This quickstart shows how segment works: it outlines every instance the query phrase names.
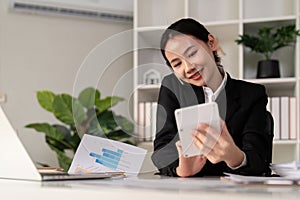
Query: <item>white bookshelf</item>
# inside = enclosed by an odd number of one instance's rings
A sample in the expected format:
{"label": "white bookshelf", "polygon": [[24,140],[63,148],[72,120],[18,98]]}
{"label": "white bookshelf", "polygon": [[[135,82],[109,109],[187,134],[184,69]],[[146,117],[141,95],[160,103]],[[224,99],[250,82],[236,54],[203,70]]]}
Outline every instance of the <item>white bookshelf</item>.
{"label": "white bookshelf", "polygon": [[137,114],[138,102],[145,101],[156,101],[157,99],[160,85],[144,85],[142,78],[144,73],[149,69],[154,69],[160,72],[163,76],[170,73],[170,70],[166,67],[159,48],[161,35],[165,28],[178,19],[185,17],[191,17],[203,23],[208,29],[219,41],[219,43],[226,55],[220,55],[222,60],[222,64],[232,77],[249,81],[265,85],[267,90],[268,96],[272,97],[279,96],[285,96],[296,97],[297,105],[297,138],[294,140],[275,140],[273,147],[273,162],[276,163],[295,160],[300,161],[300,139],[299,129],[300,119],[299,114],[300,108],[299,104],[300,88],[300,58],[299,37],[295,47],[284,48],[275,53],[274,57],[280,61],[280,66],[281,78],[263,79],[255,79],[256,75],[257,62],[262,58],[257,54],[253,53],[249,53],[249,49],[245,48],[241,45],[237,45],[234,41],[244,32],[251,33],[255,32],[260,28],[264,26],[278,26],[293,23],[300,29],[300,0],[206,0],[134,0],[134,46],[136,50],[134,53],[134,83],[135,87],[134,100],[134,117],[137,121]]}

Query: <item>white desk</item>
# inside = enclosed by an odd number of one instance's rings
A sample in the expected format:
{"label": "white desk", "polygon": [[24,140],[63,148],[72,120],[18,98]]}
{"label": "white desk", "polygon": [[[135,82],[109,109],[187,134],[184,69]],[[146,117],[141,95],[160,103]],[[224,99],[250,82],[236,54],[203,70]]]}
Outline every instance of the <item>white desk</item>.
{"label": "white desk", "polygon": [[300,195],[300,187],[295,186],[291,187],[283,186],[249,186],[232,184],[221,181],[217,178],[188,178],[184,179],[180,178],[161,178],[158,176],[142,176],[140,177],[131,177],[123,179],[113,179],[86,181],[72,181],[50,182],[37,182],[8,180],[0,179],[0,193],[1,199],[40,200],[55,200],[60,199],[85,200],[102,199],[100,200],[112,199],[123,200],[121,199],[140,200],[145,200],[149,199],[153,200],[184,199],[192,200],[194,199],[201,200],[230,199],[234,200],[253,199],[257,200],[270,199],[299,199]]}

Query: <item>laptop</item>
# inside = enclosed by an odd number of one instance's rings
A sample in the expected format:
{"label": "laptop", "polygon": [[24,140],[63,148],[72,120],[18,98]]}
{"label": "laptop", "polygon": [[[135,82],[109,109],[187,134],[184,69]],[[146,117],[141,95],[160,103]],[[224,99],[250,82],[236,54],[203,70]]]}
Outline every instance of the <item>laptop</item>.
{"label": "laptop", "polygon": [[69,174],[64,172],[50,173],[40,173],[24,147],[21,142],[16,132],[11,125],[9,121],[2,108],[0,106],[0,179],[18,179],[22,180],[45,181],[68,180],[98,179],[110,178],[116,176],[122,176],[125,174],[112,172],[102,173],[75,174]]}

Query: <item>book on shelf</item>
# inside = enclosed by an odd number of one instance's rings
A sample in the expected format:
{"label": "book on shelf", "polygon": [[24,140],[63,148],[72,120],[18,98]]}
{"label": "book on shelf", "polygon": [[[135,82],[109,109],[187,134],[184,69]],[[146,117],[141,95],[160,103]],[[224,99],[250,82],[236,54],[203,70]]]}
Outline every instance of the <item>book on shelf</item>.
{"label": "book on shelf", "polygon": [[274,140],[295,140],[297,137],[297,116],[296,101],[296,97],[282,96],[280,97],[269,97],[268,99],[267,110],[270,111],[273,117],[274,121]]}
{"label": "book on shelf", "polygon": [[270,103],[271,101],[271,113],[273,117],[274,121],[274,140],[279,140],[280,138],[280,101],[279,97],[272,97]]}
{"label": "book on shelf", "polygon": [[290,138],[295,140],[297,137],[297,107],[296,98],[294,97],[290,97],[290,108],[291,112],[289,113],[290,115]]}
{"label": "book on shelf", "polygon": [[289,134],[289,129],[290,123],[289,125],[290,118],[289,114],[290,110],[289,111],[290,106],[289,101],[289,97],[288,97],[285,96],[280,98],[280,132],[280,139],[285,140],[286,140],[290,139]]}
{"label": "book on shelf", "polygon": [[138,107],[138,134],[139,142],[151,142],[155,139],[156,129],[156,118],[157,106],[157,102],[139,102]]}

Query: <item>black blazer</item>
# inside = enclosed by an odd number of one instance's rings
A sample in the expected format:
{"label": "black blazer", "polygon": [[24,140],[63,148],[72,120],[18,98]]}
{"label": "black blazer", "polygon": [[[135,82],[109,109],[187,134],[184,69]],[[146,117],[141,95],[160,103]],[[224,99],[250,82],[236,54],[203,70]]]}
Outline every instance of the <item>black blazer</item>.
{"label": "black blazer", "polygon": [[[246,155],[247,161],[247,165],[236,170],[232,170],[227,166],[225,162],[220,162],[216,164],[212,164],[208,160],[202,170],[194,176],[213,175],[221,175],[226,172],[248,175],[267,175],[270,171],[267,159],[268,143],[267,135],[264,130],[266,126],[266,111],[267,97],[264,86],[239,80],[232,79],[227,73],[227,82],[224,90],[220,94],[216,101],[218,104],[221,118],[225,119],[228,130],[236,144]],[[174,74],[170,74],[163,79],[159,94],[158,102],[156,136],[154,143],[154,152],[152,155],[152,160],[162,175],[177,176],[176,171],[178,164],[178,155],[175,143],[179,139],[174,114],[175,109],[188,106],[199,104],[204,102],[204,95],[203,88],[199,87],[180,81]]]}

